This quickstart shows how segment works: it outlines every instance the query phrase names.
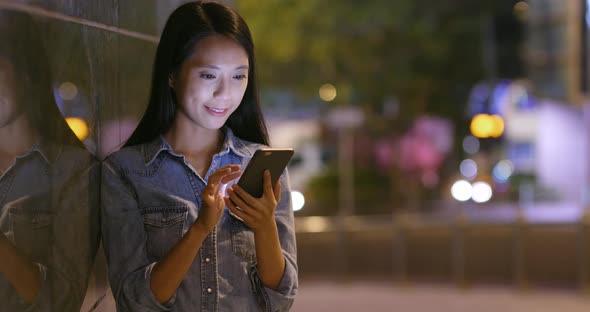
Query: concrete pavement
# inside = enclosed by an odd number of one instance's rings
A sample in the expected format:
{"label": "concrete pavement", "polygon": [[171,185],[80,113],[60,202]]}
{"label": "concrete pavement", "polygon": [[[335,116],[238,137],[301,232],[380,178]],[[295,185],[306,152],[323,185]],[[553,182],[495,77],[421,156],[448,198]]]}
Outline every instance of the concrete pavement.
{"label": "concrete pavement", "polygon": [[424,311],[451,312],[475,311],[482,312],[511,312],[515,311],[554,312],[585,312],[590,311],[590,295],[583,295],[575,290],[555,289],[557,290],[543,289],[530,290],[525,292],[506,287],[478,287],[463,289],[445,285],[437,286],[416,284],[408,287],[404,287],[381,283],[357,282],[345,284],[341,284],[319,281],[301,281],[300,290],[292,311],[297,312],[332,311],[344,312],[353,311],[371,312],[390,311],[405,311],[420,312]]}

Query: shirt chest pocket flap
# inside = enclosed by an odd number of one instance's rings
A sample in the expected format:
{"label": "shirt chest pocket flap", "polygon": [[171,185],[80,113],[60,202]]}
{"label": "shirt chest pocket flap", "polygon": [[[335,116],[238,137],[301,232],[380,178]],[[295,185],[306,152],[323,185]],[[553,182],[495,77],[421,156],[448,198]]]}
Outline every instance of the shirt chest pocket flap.
{"label": "shirt chest pocket flap", "polygon": [[142,209],[143,221],[147,237],[146,246],[147,252],[152,261],[157,261],[167,254],[174,245],[180,240],[187,217],[188,207],[184,205],[176,205],[172,206],[167,206],[147,207]]}

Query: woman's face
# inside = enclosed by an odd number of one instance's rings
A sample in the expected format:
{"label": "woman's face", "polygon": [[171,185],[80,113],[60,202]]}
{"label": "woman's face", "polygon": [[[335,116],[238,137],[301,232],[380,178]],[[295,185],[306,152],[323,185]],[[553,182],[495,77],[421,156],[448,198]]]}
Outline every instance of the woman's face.
{"label": "woman's face", "polygon": [[4,58],[0,56],[0,128],[1,128],[8,124],[17,117],[18,113],[16,98],[16,83],[15,85],[14,66]]}
{"label": "woman's face", "polygon": [[176,79],[171,81],[178,104],[178,110],[175,117],[186,119],[199,127],[207,129],[220,129],[229,117],[238,107],[244,95],[248,82],[248,68],[249,64],[247,52],[237,42],[222,36],[215,35],[204,38],[196,44],[193,55],[184,62]]}

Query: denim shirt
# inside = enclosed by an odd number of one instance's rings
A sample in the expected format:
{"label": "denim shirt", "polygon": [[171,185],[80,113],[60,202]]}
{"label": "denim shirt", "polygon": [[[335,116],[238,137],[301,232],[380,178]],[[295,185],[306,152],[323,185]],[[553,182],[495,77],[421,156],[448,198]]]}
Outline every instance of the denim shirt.
{"label": "denim shirt", "polygon": [[256,149],[264,146],[242,140],[235,136],[229,128],[225,128],[225,141],[220,152],[213,157],[211,165],[204,177],[200,177],[182,155],[175,153],[162,135],[149,143],[124,148],[108,157],[103,164],[102,211],[102,230],[111,286],[118,311],[288,311],[293,303],[298,287],[294,220],[287,171],[280,176],[281,198],[276,209],[275,215],[281,247],[285,258],[285,269],[278,288],[274,290],[264,287],[258,275],[253,232],[247,225],[230,214],[226,206],[218,224],[204,241],[191,266],[173,297],[163,305],[158,302],[150,289],[150,278],[153,267],[180,239],[192,225],[198,216],[202,201],[200,194],[207,184],[209,176],[219,168],[231,164],[240,164],[244,168]]}
{"label": "denim shirt", "polygon": [[0,311],[79,311],[84,298],[90,273],[99,242],[98,182],[100,165],[91,154],[82,148],[45,143],[34,146],[29,152],[16,158],[15,162],[0,178],[0,230],[9,242],[23,255],[37,266],[42,276],[40,291],[32,304],[25,303],[5,277],[0,274]]}

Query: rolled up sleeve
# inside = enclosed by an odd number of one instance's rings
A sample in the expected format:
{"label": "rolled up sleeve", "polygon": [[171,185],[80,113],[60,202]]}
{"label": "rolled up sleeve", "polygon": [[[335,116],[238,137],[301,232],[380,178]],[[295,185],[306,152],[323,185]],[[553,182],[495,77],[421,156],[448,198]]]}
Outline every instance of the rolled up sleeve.
{"label": "rolled up sleeve", "polygon": [[289,311],[295,299],[298,289],[298,275],[297,258],[296,241],[294,223],[294,215],[292,207],[291,194],[291,189],[287,169],[280,179],[281,187],[281,194],[280,201],[275,212],[275,218],[277,225],[280,243],[285,260],[285,268],[280,282],[276,290],[264,287],[264,290],[270,303],[270,311]]}

